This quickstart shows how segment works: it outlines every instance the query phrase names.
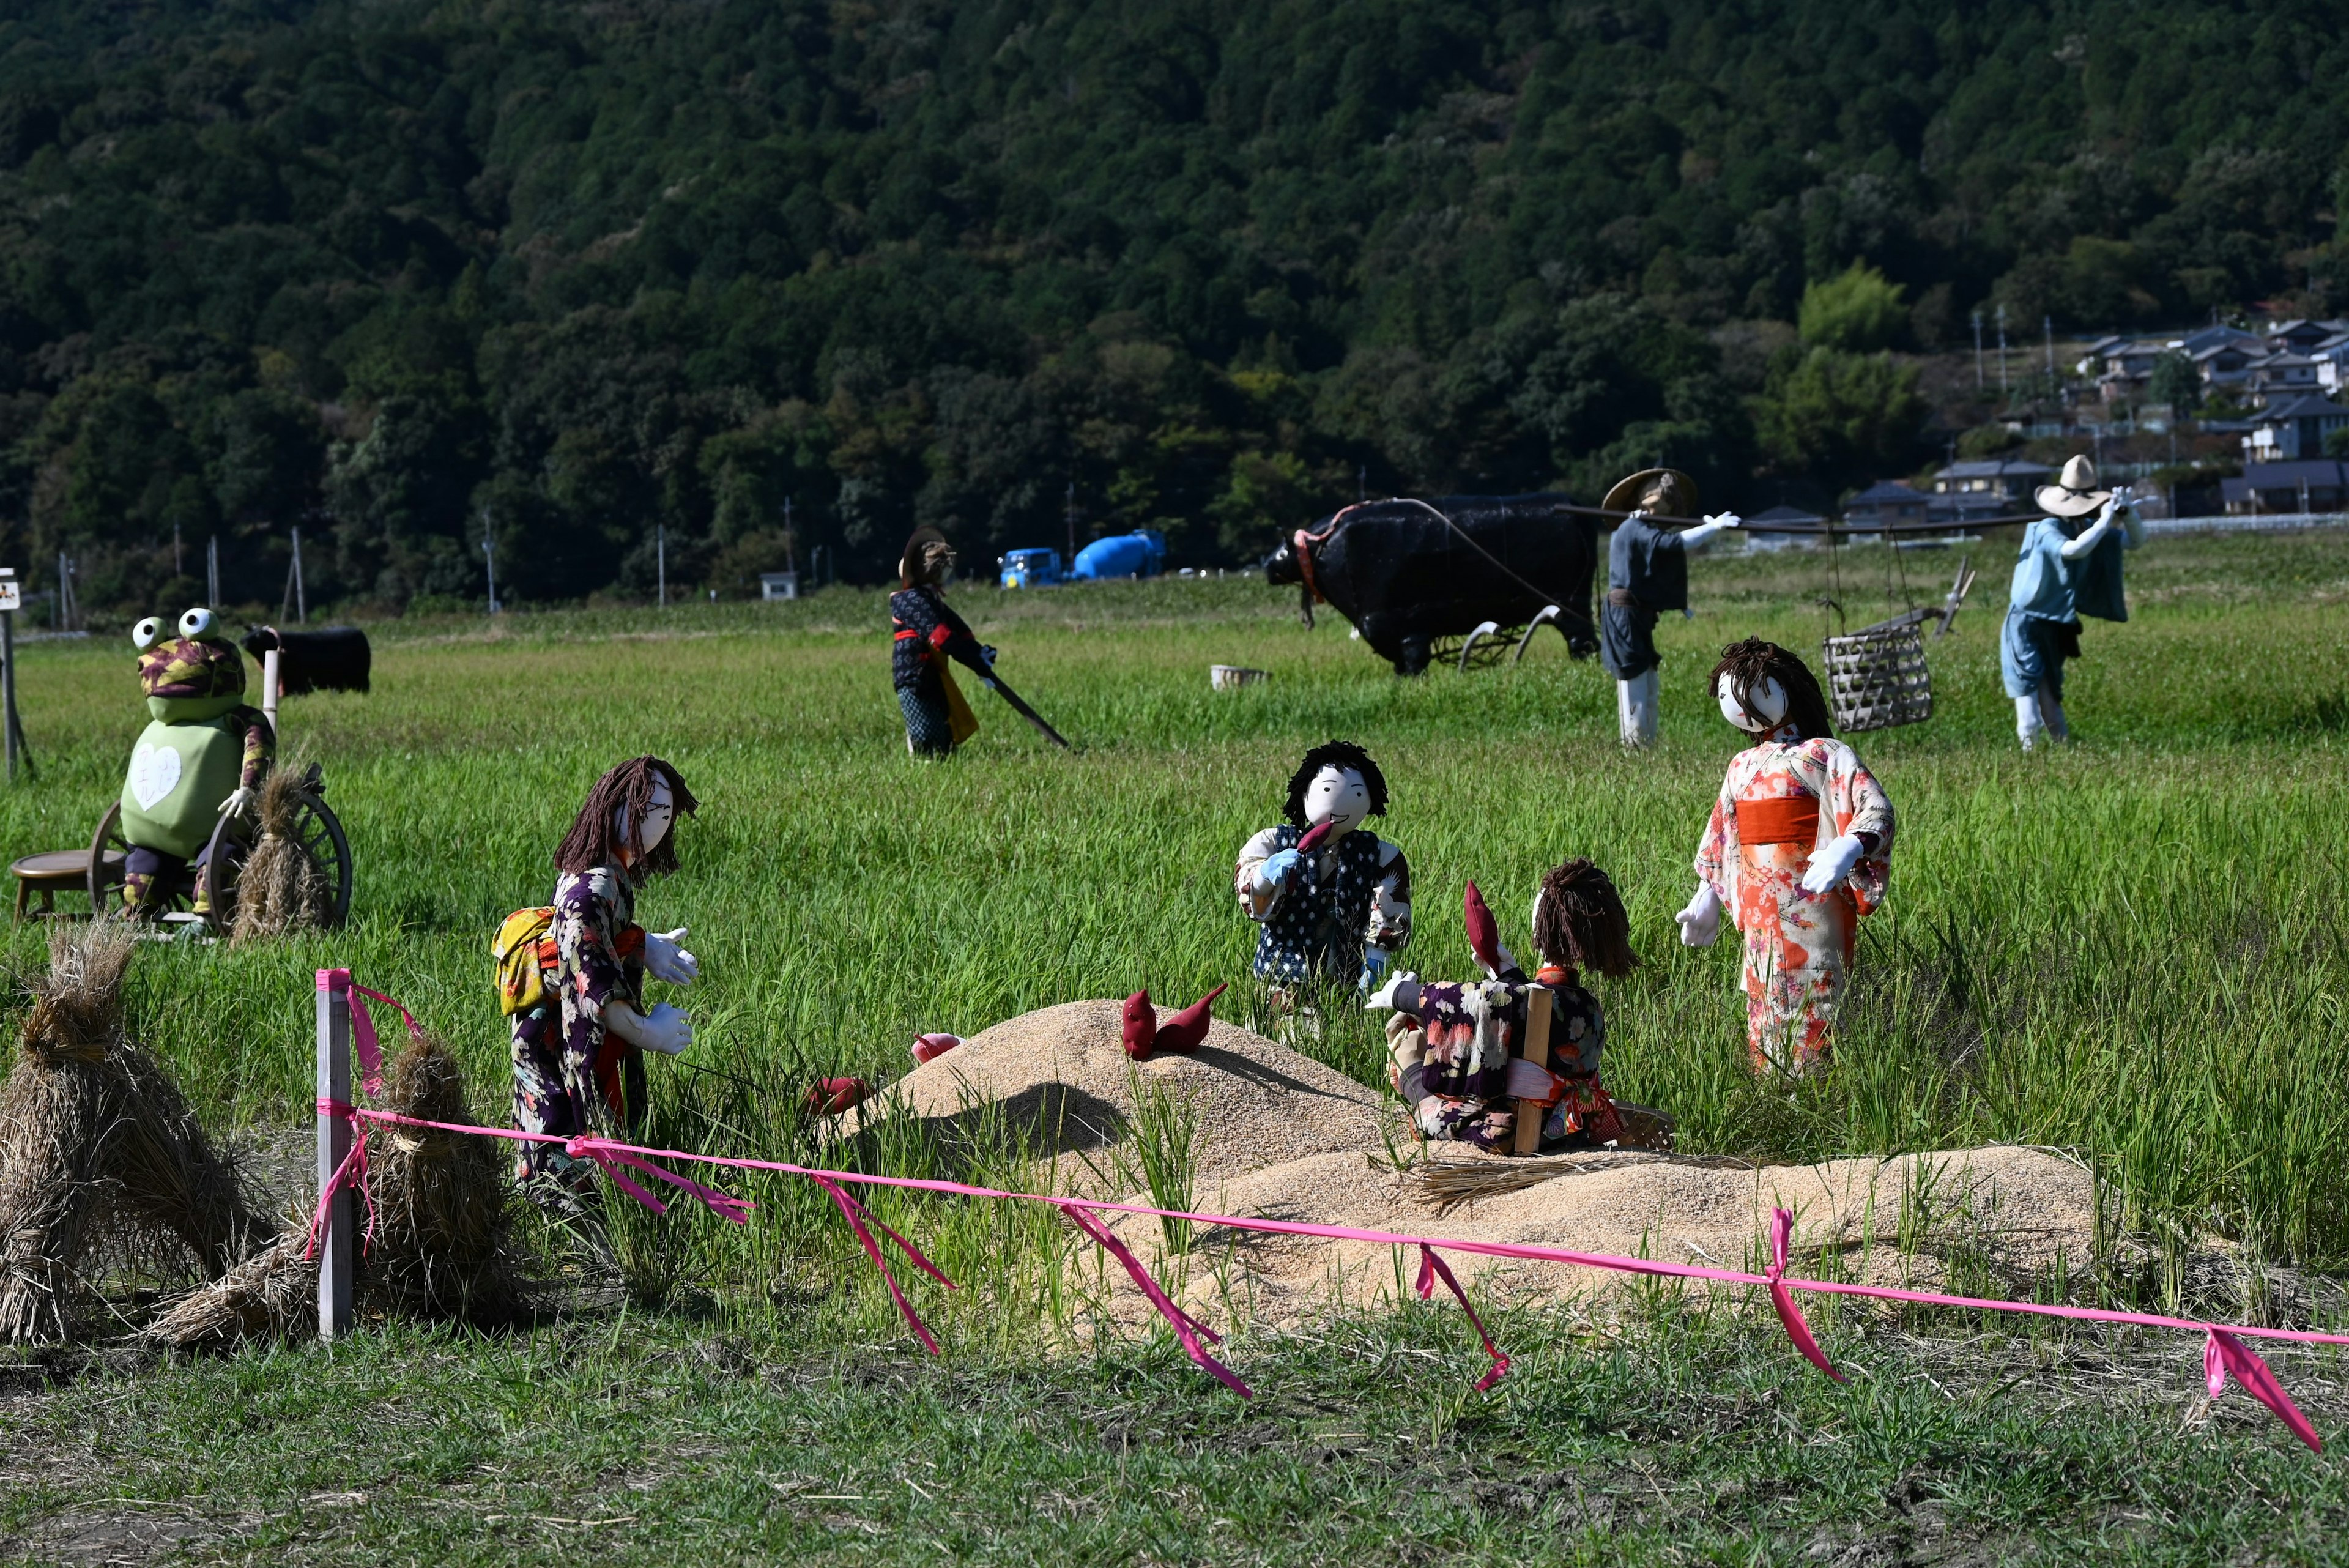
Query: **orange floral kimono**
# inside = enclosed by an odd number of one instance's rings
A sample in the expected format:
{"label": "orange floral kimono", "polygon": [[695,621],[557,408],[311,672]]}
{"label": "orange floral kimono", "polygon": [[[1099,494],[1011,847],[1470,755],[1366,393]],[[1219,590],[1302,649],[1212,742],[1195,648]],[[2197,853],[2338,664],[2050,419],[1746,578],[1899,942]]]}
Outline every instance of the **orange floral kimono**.
{"label": "orange floral kimono", "polygon": [[[1695,859],[1695,874],[1718,895],[1744,939],[1749,1050],[1754,1071],[1806,1072],[1822,1064],[1829,1052],[1835,1012],[1853,959],[1857,919],[1878,907],[1887,890],[1895,816],[1889,799],[1848,744],[1831,738],[1795,739],[1790,725],[1733,758]],[[1799,883],[1812,853],[1847,833],[1861,836],[1864,853],[1844,882],[1823,897],[1805,893]]]}

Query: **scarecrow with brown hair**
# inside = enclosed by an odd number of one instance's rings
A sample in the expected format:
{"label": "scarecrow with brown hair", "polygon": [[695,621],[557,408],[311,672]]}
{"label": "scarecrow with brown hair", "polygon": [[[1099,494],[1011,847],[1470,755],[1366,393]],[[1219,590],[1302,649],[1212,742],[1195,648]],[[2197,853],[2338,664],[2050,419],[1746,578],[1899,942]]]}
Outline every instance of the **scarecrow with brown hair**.
{"label": "scarecrow with brown hair", "polygon": [[[615,766],[597,781],[554,855],[558,877],[551,907],[518,912],[500,937],[540,990],[512,1012],[515,1125],[523,1131],[564,1136],[628,1130],[641,1120],[645,1106],[644,1050],[677,1054],[692,1042],[691,1023],[686,1012],[665,1002],[647,1010],[642,992],[647,977],[682,987],[698,979],[698,961],[681,945],[687,929],[650,934],[636,922],[636,892],[648,878],[676,870],[675,820],[698,809],[698,802],[675,768],[657,757],[640,756]],[[552,1145],[530,1144],[520,1158],[519,1178],[551,1174],[567,1184],[586,1173]],[[518,921],[534,928],[509,941]]]}
{"label": "scarecrow with brown hair", "polygon": [[951,545],[937,529],[923,525],[911,535],[900,561],[900,589],[889,598],[893,627],[893,680],[905,727],[908,751],[917,757],[944,757],[978,731],[978,722],[953,680],[947,659],[960,660],[984,683],[988,680],[997,650],[979,643],[972,630],[945,601],[944,587],[953,576],[957,557]]}
{"label": "scarecrow with brown hair", "polygon": [[[1577,857],[1556,867],[1544,877],[1532,906],[1531,929],[1540,964],[1529,981],[1505,946],[1473,882],[1465,898],[1471,945],[1487,978],[1482,982],[1423,982],[1406,971],[1388,982],[1367,1005],[1389,1010],[1390,1081],[1418,1133],[1428,1139],[1465,1141],[1495,1153],[1512,1148],[1519,1099],[1545,1105],[1544,1149],[1593,1147],[1621,1141],[1624,1127],[1599,1075],[1607,1026],[1599,1000],[1580,983],[1585,971],[1618,978],[1637,968],[1624,908],[1610,877],[1588,859]],[[1523,1056],[1527,995],[1537,985],[1552,993],[1548,1067]]]}
{"label": "scarecrow with brown hair", "polygon": [[1723,530],[1739,527],[1743,520],[1733,513],[1718,514],[1676,534],[1655,524],[1651,516],[1695,516],[1699,499],[1694,480],[1675,469],[1653,468],[1630,474],[1612,487],[1602,503],[1604,510],[1630,512],[1615,528],[1609,549],[1609,584],[1600,618],[1602,666],[1618,680],[1619,732],[1624,745],[1640,749],[1654,744],[1657,730],[1660,659],[1652,635],[1661,612],[1674,610],[1687,613],[1687,553]]}
{"label": "scarecrow with brown hair", "polygon": [[1732,760],[1694,861],[1699,886],[1690,904],[1675,917],[1687,946],[1711,946],[1725,907],[1744,941],[1749,1053],[1754,1071],[1808,1072],[1828,1057],[1835,1012],[1853,961],[1857,920],[1878,906],[1887,891],[1895,814],[1885,793],[1848,744],[1833,737],[1826,701],[1813,674],[1796,654],[1754,638],[1727,646],[1713,675],[1713,686],[1723,717],[1756,740]]}

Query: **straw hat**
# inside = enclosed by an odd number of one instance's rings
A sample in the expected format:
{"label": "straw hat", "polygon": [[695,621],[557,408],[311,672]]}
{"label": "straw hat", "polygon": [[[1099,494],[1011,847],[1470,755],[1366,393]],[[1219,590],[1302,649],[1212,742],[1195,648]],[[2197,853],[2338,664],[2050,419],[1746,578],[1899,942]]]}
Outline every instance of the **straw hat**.
{"label": "straw hat", "polygon": [[2097,510],[2112,497],[2109,491],[2096,488],[2096,475],[2093,463],[2085,455],[2075,455],[2066,462],[2056,484],[2040,486],[2035,493],[2036,504],[2050,515],[2064,517],[2084,516]]}
{"label": "straw hat", "polygon": [[1694,516],[1699,504],[1696,483],[1683,472],[1667,468],[1651,468],[1630,474],[1609,490],[1601,504],[1604,510],[1624,512],[1638,508],[1648,490],[1661,487],[1666,493],[1656,510],[1668,516]]}

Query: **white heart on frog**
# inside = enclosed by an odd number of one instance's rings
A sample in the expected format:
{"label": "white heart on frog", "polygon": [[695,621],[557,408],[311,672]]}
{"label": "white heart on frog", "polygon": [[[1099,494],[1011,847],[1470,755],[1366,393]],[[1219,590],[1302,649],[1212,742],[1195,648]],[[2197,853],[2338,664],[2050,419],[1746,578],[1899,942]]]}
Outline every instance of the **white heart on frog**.
{"label": "white heart on frog", "polygon": [[176,750],[142,743],[137,748],[131,763],[129,780],[133,796],[142,810],[150,810],[175,789],[181,777],[182,761]]}

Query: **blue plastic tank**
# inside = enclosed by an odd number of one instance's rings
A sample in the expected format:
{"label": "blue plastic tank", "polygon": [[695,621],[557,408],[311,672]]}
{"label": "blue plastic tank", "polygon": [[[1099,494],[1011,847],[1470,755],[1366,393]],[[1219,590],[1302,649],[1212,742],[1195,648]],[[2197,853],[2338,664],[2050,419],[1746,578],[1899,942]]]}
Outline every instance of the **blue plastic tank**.
{"label": "blue plastic tank", "polygon": [[1104,537],[1092,542],[1077,555],[1071,576],[1077,579],[1124,578],[1159,575],[1164,569],[1166,549],[1163,535],[1154,531],[1143,530],[1125,535]]}

